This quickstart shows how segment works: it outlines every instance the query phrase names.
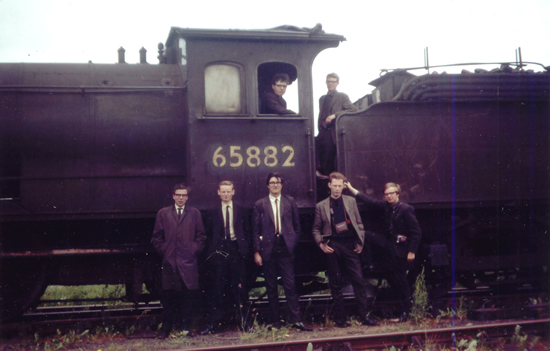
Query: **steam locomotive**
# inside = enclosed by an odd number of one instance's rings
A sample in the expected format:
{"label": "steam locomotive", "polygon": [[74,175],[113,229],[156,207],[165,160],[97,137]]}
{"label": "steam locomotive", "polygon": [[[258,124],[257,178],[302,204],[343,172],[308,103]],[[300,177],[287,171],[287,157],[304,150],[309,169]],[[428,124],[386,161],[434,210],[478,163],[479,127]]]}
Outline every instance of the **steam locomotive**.
{"label": "steam locomotive", "polygon": [[[288,176],[284,191],[295,198],[301,211],[303,238],[298,248],[296,267],[298,276],[308,276],[323,269],[321,252],[312,244],[311,229],[315,204],[327,195],[326,183],[315,178],[315,135],[311,64],[318,53],[345,40],[342,35],[326,34],[319,25],[311,29],[286,26],[264,30],[218,30],[171,28],[165,45],[159,44],[159,64],[148,64],[143,52],[140,64],[127,64],[120,49],[118,64],[0,64],[0,308],[2,321],[17,316],[37,303],[47,285],[125,284],[129,300],[138,301],[150,267],[157,259],[149,243],[157,210],[171,203],[170,191],[174,183],[185,182],[191,187],[190,204],[204,211],[217,201],[217,183],[228,178],[236,184],[236,200],[249,207],[266,193],[265,176],[273,170]],[[338,169],[348,176],[355,187],[375,197],[386,181],[401,183],[403,200],[415,206],[424,236],[418,263],[427,267],[428,275],[446,286],[478,286],[491,284],[497,289],[548,289],[549,165],[550,68],[538,73],[527,71],[520,65],[489,72],[417,75],[398,69],[371,82],[377,89],[356,103],[361,110],[340,116],[337,121]],[[270,78],[276,73],[287,73],[297,88],[297,114],[289,116],[260,114],[260,98],[270,87]],[[368,230],[377,231],[376,214],[363,209]]]}

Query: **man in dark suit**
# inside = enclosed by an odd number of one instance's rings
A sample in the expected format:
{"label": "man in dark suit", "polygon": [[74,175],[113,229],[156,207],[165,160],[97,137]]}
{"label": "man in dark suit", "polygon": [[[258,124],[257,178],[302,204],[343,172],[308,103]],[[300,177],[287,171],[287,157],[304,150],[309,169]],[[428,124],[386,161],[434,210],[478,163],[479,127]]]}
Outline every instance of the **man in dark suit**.
{"label": "man in dark suit", "polygon": [[271,90],[264,94],[261,101],[261,113],[266,114],[296,114],[291,110],[287,109],[287,104],[283,96],[286,92],[287,87],[290,83],[290,79],[288,75],[284,73],[278,73],[273,76],[272,81]]}
{"label": "man in dark suit", "polygon": [[197,293],[199,288],[198,263],[197,257],[204,247],[206,238],[200,211],[186,204],[189,195],[187,187],[183,184],[175,184],[173,191],[173,197],[175,204],[161,209],[157,215],[151,242],[155,249],[162,256],[162,295],[161,300],[163,307],[163,319],[160,337],[164,338],[168,337],[172,328],[175,316],[183,315],[182,323],[184,330],[190,330],[191,322],[190,318],[193,304],[196,303]]}
{"label": "man in dark suit", "polygon": [[212,285],[211,314],[211,323],[200,334],[205,335],[223,330],[224,298],[228,289],[231,297],[231,304],[234,308],[237,319],[237,325],[243,329],[247,327],[248,307],[248,289],[246,285],[246,267],[245,263],[249,252],[250,232],[250,222],[245,208],[234,202],[233,197],[235,193],[234,184],[230,181],[222,181],[218,187],[218,194],[221,200],[214,209],[208,212],[207,232],[209,241],[207,255],[207,262],[210,268]]}
{"label": "man in dark suit", "polygon": [[353,112],[357,110],[351,102],[347,94],[337,91],[336,89],[339,83],[339,76],[335,73],[331,73],[327,75],[326,82],[328,90],[327,94],[322,96],[319,101],[319,108],[318,127],[319,133],[317,137],[318,165],[317,176],[321,178],[327,178],[327,175],[336,170],[335,159],[336,161],[336,135],[335,122],[336,118],[345,112]]}
{"label": "man in dark suit", "polygon": [[386,247],[390,248],[390,257],[392,261],[392,270],[388,276],[388,281],[391,286],[396,289],[400,297],[401,309],[400,321],[406,321],[411,308],[411,290],[407,280],[407,264],[413,262],[422,236],[420,226],[415,215],[415,211],[413,207],[399,200],[401,189],[399,185],[392,182],[385,184],[384,189],[384,196],[387,201],[380,201],[358,191],[348,182],[346,185],[350,192],[358,199],[367,205],[382,209],[384,213]]}
{"label": "man in dark suit", "polygon": [[298,208],[293,198],[282,194],[283,178],[277,173],[269,173],[266,183],[270,192],[268,196],[257,201],[254,206],[253,227],[253,233],[254,259],[256,264],[263,267],[266,288],[272,315],[271,325],[275,328],[281,327],[277,282],[278,272],[281,277],[289,309],[290,321],[293,327],[305,331],[313,330],[301,321],[299,299],[295,285],[294,262],[294,251],[299,239],[301,231]]}
{"label": "man in dark suit", "polygon": [[329,283],[334,302],[332,309],[336,326],[344,328],[350,325],[346,320],[342,290],[342,275],[347,274],[353,288],[358,307],[359,319],[363,325],[377,325],[378,323],[368,318],[368,307],[366,285],[363,279],[359,254],[362,252],[365,239],[365,230],[354,198],[343,194],[345,175],[334,171],[329,177],[330,196],[316,205],[315,218],[312,231],[315,240],[320,249],[326,254]]}

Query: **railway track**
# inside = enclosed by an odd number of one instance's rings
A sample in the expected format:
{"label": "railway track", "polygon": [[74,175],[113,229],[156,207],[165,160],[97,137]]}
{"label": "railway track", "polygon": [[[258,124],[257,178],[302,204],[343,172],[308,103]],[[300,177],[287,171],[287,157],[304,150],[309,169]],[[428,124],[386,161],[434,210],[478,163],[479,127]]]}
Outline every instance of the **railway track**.
{"label": "railway track", "polygon": [[[39,307],[11,322],[0,325],[0,334],[4,336],[20,334],[32,334],[38,330],[43,334],[54,333],[59,329],[94,330],[96,326],[113,325],[132,327],[138,330],[152,330],[160,323],[162,307],[159,302],[153,302],[134,304],[129,303],[113,305],[113,301],[106,299],[105,303],[88,305],[70,306]],[[518,301],[526,301],[530,299],[530,295],[498,296],[499,303],[508,306],[503,309],[490,304],[495,297],[476,292],[461,291],[459,295],[453,297],[454,301],[462,296],[466,297],[470,303],[481,307],[469,311],[468,316],[470,320],[484,321],[498,319],[541,319],[550,318],[550,306],[545,298],[546,303],[535,305],[518,304]],[[310,318],[308,320],[315,324],[321,324],[331,300],[330,295],[305,295],[300,298],[302,308]],[[384,320],[389,318],[387,311],[395,308],[392,301],[381,301],[377,300],[374,306],[373,315]],[[251,300],[255,309],[261,312],[267,305],[267,300],[254,298]],[[350,311],[354,308],[354,296],[350,294],[346,296],[346,305]],[[451,297],[447,297],[442,304],[451,306]],[[284,298],[280,302],[286,307]]]}
{"label": "railway track", "polygon": [[310,343],[313,350],[328,349],[359,350],[386,350],[393,346],[399,349],[406,349],[412,346],[422,350],[427,345],[453,345],[463,339],[470,340],[477,337],[482,333],[486,347],[502,341],[497,339],[513,336],[518,325],[523,333],[542,336],[547,340],[550,326],[550,319],[542,319],[528,321],[511,321],[476,325],[472,326],[461,326],[445,328],[421,329],[409,331],[402,331],[395,333],[370,333],[370,328],[365,330],[370,334],[286,341],[258,344],[225,345],[217,347],[194,348],[194,350],[255,350],[259,351],[270,350],[284,350],[289,351],[298,350],[302,351],[307,349]]}

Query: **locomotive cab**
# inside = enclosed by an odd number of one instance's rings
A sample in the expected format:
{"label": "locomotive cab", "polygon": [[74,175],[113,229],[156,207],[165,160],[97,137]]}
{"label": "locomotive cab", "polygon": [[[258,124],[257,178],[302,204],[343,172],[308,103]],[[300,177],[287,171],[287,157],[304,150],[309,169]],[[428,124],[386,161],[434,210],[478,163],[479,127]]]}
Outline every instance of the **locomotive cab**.
{"label": "locomotive cab", "polygon": [[[296,199],[299,207],[313,207],[315,203],[315,184],[314,128],[311,65],[317,54],[326,48],[338,46],[340,41],[345,40],[343,36],[324,33],[318,24],[313,30],[288,26],[264,30],[205,30],[172,28],[167,41],[168,63],[177,63],[186,72],[188,99],[188,137],[186,141],[187,158],[187,183],[210,191],[211,196],[203,196],[192,204],[202,209],[208,208],[216,197],[215,190],[220,181],[228,179],[243,186],[238,189],[236,197],[249,209],[257,199],[266,194],[264,180],[268,173],[277,172],[289,176],[284,191]],[[261,114],[261,98],[271,87],[271,78],[278,73],[287,73],[291,81],[288,92],[284,97],[296,114]]]}

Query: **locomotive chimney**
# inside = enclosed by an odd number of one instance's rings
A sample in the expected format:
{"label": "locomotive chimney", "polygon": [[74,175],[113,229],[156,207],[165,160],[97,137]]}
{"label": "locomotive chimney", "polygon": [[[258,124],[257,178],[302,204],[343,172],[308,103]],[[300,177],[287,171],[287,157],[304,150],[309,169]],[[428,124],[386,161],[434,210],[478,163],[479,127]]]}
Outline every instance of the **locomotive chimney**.
{"label": "locomotive chimney", "polygon": [[159,43],[158,46],[158,51],[159,55],[157,57],[159,60],[159,64],[167,63],[166,62],[166,57],[164,54],[164,45],[163,43]]}
{"label": "locomotive chimney", "polygon": [[140,64],[147,64],[146,57],[147,50],[143,47],[139,50],[140,56]]}
{"label": "locomotive chimney", "polygon": [[125,60],[125,49],[121,46],[118,50],[118,63],[126,63]]}

